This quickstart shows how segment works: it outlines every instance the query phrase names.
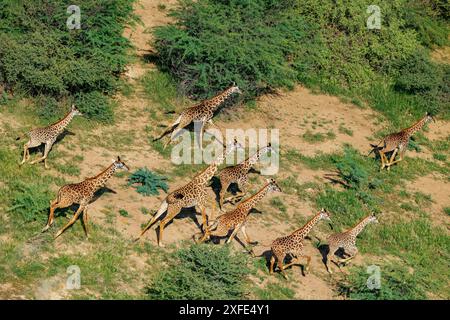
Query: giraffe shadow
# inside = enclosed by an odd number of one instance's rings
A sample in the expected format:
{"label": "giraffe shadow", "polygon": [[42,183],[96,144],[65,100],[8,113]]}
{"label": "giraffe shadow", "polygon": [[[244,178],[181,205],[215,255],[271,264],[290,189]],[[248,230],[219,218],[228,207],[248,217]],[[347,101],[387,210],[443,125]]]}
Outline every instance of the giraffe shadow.
{"label": "giraffe shadow", "polygon": [[[210,185],[214,192],[216,201],[218,204],[220,201],[220,193],[222,189],[221,182],[220,184],[220,180],[218,177],[214,176],[211,180],[211,184]],[[232,183],[228,186],[227,191],[233,196],[237,196],[238,192],[242,192],[237,183]],[[226,198],[228,194],[229,193],[227,193],[225,197]],[[224,203],[228,202],[230,201],[224,201]]]}
{"label": "giraffe shadow", "polygon": [[[261,253],[258,257],[263,257],[265,260],[265,265],[268,271],[269,269],[270,271],[270,261],[273,255],[272,249],[268,249]],[[283,261],[283,265],[289,264],[295,257],[290,254],[287,254],[284,259]],[[284,270],[288,270],[294,267],[295,266],[300,266],[301,270],[303,276],[306,276],[303,264],[298,263],[290,266],[284,269]],[[281,273],[281,271],[277,267],[277,263],[275,263],[274,268],[274,273]]]}
{"label": "giraffe shadow", "polygon": [[[317,248],[322,257],[322,262],[326,268],[327,260],[330,259],[330,262],[332,257],[330,254],[330,249],[328,244],[322,244]],[[339,248],[335,253],[334,255],[338,256],[340,258],[345,258],[344,252],[345,254],[345,252],[343,248]]]}
{"label": "giraffe shadow", "polygon": [[[187,218],[191,218],[192,220],[200,231],[202,231],[201,225],[197,217],[199,213],[198,214],[194,207],[190,207],[192,208],[184,208],[170,221],[165,225],[164,230],[165,230],[176,220],[184,219]],[[158,226],[155,230],[158,241],[159,239],[159,234],[160,226]],[[162,221],[166,216],[167,214],[167,210],[160,218],[158,221]],[[154,222],[157,223],[159,222]]]}

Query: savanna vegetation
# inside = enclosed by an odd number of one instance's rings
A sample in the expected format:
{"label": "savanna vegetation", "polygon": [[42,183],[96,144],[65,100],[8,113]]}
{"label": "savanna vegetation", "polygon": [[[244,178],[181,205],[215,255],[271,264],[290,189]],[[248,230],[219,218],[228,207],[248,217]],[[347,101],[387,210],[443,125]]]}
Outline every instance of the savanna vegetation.
{"label": "savanna vegetation", "polygon": [[[381,29],[366,29],[369,15],[366,1],[260,0],[183,0],[170,14],[174,22],[154,29],[154,56],[158,69],[148,71],[136,83],[146,104],[136,121],[149,121],[143,132],[134,133],[134,123],[121,132],[111,128],[117,104],[116,94],[131,95],[122,75],[125,68],[134,58],[129,40],[122,35],[125,26],[138,20],[133,13],[133,0],[88,0],[81,5],[81,29],[68,30],[66,25],[68,0],[13,1],[0,0],[0,112],[19,123],[0,122],[0,284],[16,284],[9,293],[28,298],[41,293],[29,288],[51,287],[52,281],[63,281],[68,265],[78,265],[83,271],[83,289],[58,298],[194,299],[294,299],[296,286],[287,285],[279,274],[262,286],[268,276],[265,258],[254,259],[230,246],[193,245],[191,240],[160,250],[150,240],[135,246],[117,229],[117,219],[130,220],[139,213],[149,218],[151,208],[142,207],[140,212],[133,212],[123,205],[114,206],[114,194],[101,194],[110,201],[101,211],[102,223],[92,224],[91,237],[84,242],[81,224],[77,223],[64,236],[66,243],[56,245],[50,234],[40,234],[57,187],[80,179],[82,152],[100,145],[115,154],[119,150],[126,153],[135,142],[165,160],[170,159],[170,148],[163,149],[161,141],[153,142],[156,127],[178,107],[213,95],[235,81],[244,93],[243,100],[250,111],[259,108],[255,98],[264,94],[302,84],[318,92],[336,95],[358,107],[377,110],[385,124],[373,138],[378,138],[391,129],[407,126],[428,111],[446,121],[450,121],[450,65],[431,58],[432,49],[448,46],[449,8],[445,0],[384,0],[377,3],[381,10]],[[281,148],[281,166],[289,177],[277,180],[284,192],[271,198],[260,220],[269,225],[274,223],[268,216],[300,226],[306,220],[289,215],[291,208],[284,198],[294,197],[319,209],[323,207],[333,214],[334,231],[346,230],[368,214],[379,214],[381,223],[363,232],[357,240],[365,264],[352,267],[334,280],[326,279],[336,296],[354,299],[449,299],[448,268],[450,241],[446,227],[435,223],[427,209],[433,202],[433,195],[409,191],[406,184],[428,174],[450,177],[450,135],[433,141],[420,131],[410,145],[410,152],[431,152],[431,159],[410,158],[389,172],[379,172],[379,163],[351,146],[344,146],[341,151],[307,156],[293,150]],[[74,124],[81,147],[68,146],[65,151],[55,147],[50,156],[55,168],[47,172],[39,166],[17,166],[21,145],[13,140],[27,128],[61,118],[72,101],[101,131],[92,138],[81,132],[91,121],[80,119],[80,124]],[[147,199],[163,196],[183,179],[191,178],[202,166],[181,165],[155,170],[149,159],[149,167],[136,168],[130,173],[118,173],[115,178],[122,179],[119,190],[131,189],[134,196]],[[358,135],[349,124],[339,126],[339,130],[322,132],[306,131],[300,139],[313,148],[317,144],[335,140],[337,134]],[[301,183],[296,180],[298,167],[329,172],[330,183],[309,182]],[[382,273],[381,289],[368,289],[366,265],[379,265]],[[72,207],[56,214],[61,224],[74,212]],[[320,248],[326,240],[313,238],[307,241]],[[323,225],[317,229],[324,234],[330,234],[329,226]],[[450,216],[450,209],[447,205],[441,215]],[[167,8],[162,4],[157,8],[165,13]],[[291,277],[302,277],[296,271]]]}

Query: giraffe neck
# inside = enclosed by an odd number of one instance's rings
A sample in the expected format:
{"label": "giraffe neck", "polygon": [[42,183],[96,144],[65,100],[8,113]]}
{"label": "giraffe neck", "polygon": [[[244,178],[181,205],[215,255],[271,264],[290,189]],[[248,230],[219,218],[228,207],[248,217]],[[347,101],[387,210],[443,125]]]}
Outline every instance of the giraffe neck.
{"label": "giraffe neck", "polygon": [[219,165],[221,165],[229,153],[230,154],[234,149],[232,148],[227,148],[224,152],[215,159],[209,166],[196,176],[194,178],[198,184],[204,184],[208,183],[210,179],[214,176],[218,169]]}
{"label": "giraffe neck", "polygon": [[255,154],[248,158],[242,163],[242,167],[247,171],[255,164],[256,164],[264,153],[268,152],[268,147],[264,147],[256,152]]}
{"label": "giraffe neck", "polygon": [[51,126],[56,127],[60,131],[64,130],[68,125],[70,123],[74,116],[74,112],[72,109],[65,117],[54,124]]}
{"label": "giraffe neck", "polygon": [[209,100],[211,108],[214,110],[216,110],[229,96],[233,94],[232,87],[231,87],[214,97]]}
{"label": "giraffe neck", "polygon": [[241,208],[241,206],[248,210],[247,214],[249,213],[250,209],[254,207],[260,200],[264,198],[267,193],[269,192],[270,184],[271,183],[267,183],[266,185],[261,188],[258,192],[243,202],[240,206]]}
{"label": "giraffe neck", "polygon": [[313,227],[317,224],[320,219],[320,212],[317,214],[301,228],[295,231],[294,233],[295,235],[299,235],[303,238],[306,237]]}
{"label": "giraffe neck", "polygon": [[410,127],[403,130],[409,137],[419,130],[427,123],[428,117],[427,115],[421,119],[414,124]]}
{"label": "giraffe neck", "polygon": [[370,217],[365,217],[367,218],[362,219],[357,225],[350,230],[349,231],[350,234],[354,237],[356,237],[365,227],[367,225],[370,223]]}
{"label": "giraffe neck", "polygon": [[113,163],[101,172],[96,176],[92,178],[92,182],[95,186],[97,188],[104,186],[106,182],[114,173],[116,169],[115,163]]}

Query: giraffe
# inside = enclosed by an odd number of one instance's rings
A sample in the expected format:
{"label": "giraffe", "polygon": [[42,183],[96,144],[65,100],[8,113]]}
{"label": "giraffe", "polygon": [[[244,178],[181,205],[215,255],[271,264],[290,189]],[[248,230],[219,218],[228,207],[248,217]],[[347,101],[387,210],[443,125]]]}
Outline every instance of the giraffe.
{"label": "giraffe", "polygon": [[347,264],[351,259],[353,259],[358,252],[356,245],[356,238],[361,231],[370,223],[379,223],[375,215],[369,215],[361,220],[359,223],[352,228],[346,231],[341,233],[337,233],[333,234],[328,237],[329,250],[327,256],[323,259],[328,272],[331,274],[332,272],[328,265],[328,255],[334,256],[335,252],[340,248],[343,248],[345,252],[349,257],[344,259],[340,259],[337,263],[331,258],[329,259],[339,266],[339,263]]}
{"label": "giraffe", "polygon": [[255,194],[241,203],[233,210],[219,216],[211,226],[207,227],[203,236],[198,242],[203,242],[213,236],[223,237],[227,235],[231,229],[233,230],[230,236],[226,241],[227,245],[236,236],[237,232],[241,231],[244,237],[246,243],[250,245],[257,244],[257,242],[252,242],[246,232],[245,225],[248,217],[252,208],[270,192],[281,192],[281,189],[274,179],[267,179],[266,184]]}
{"label": "giraffe", "polygon": [[236,182],[241,190],[241,195],[231,198],[232,199],[239,197],[243,197],[247,192],[248,178],[248,174],[253,165],[257,163],[263,154],[273,151],[271,144],[270,142],[268,145],[260,149],[254,154],[250,157],[245,160],[241,163],[234,166],[226,167],[219,173],[219,177],[221,185],[220,198],[220,208],[223,208],[224,197],[230,184]]}
{"label": "giraffe", "polygon": [[[318,222],[323,219],[331,221],[329,214],[325,209],[321,209],[317,214],[302,227],[289,235],[275,239],[270,246],[272,254],[270,261],[270,274],[273,274],[275,261],[277,260],[277,264],[284,278],[287,279],[287,276],[283,270],[288,267],[299,263],[299,257],[306,257],[307,261],[304,271],[307,272],[309,268],[311,257],[303,254],[302,252],[304,245],[303,240]],[[296,258],[288,264],[283,266],[284,259],[288,254]]]}
{"label": "giraffe", "polygon": [[[202,226],[204,229],[207,225],[206,208],[207,202],[212,202],[207,192],[207,187],[210,180],[218,170],[218,166],[224,161],[227,156],[235,150],[242,147],[235,138],[233,143],[229,144],[221,154],[205,169],[193,177],[191,181],[182,187],[168,194],[166,198],[161,204],[159,209],[135,241],[138,241],[163,213],[167,211],[167,215],[159,222],[159,231],[158,244],[160,247],[164,247],[162,240],[163,232],[165,225],[173,219],[184,208],[194,207],[198,208],[202,215]],[[210,216],[212,218],[214,214],[214,208]],[[213,206],[215,206],[214,201],[212,201]]]}
{"label": "giraffe", "polygon": [[207,123],[213,126],[218,127],[211,121],[215,112],[224,101],[234,93],[242,94],[241,90],[234,84],[223,92],[210,99],[205,100],[183,111],[172,125],[168,126],[164,132],[157,138],[153,141],[159,140],[172,130],[171,138],[164,144],[164,148],[174,140],[179,134],[181,130],[193,122],[199,122],[201,123],[199,135],[199,145],[202,149],[203,130]]}
{"label": "giraffe", "polygon": [[129,170],[128,166],[118,157],[111,165],[110,165],[96,176],[88,178],[79,183],[65,185],[59,189],[56,199],[50,202],[50,211],[47,224],[43,229],[42,232],[46,231],[50,228],[54,221],[54,213],[55,209],[68,207],[75,203],[79,204],[79,208],[74,215],[66,225],[55,234],[55,239],[59,236],[76,221],[80,214],[83,213],[82,219],[84,232],[88,238],[87,222],[88,218],[87,211],[89,203],[93,198],[96,191],[105,185],[106,181],[112,176],[117,169],[122,169]]}
{"label": "giraffe", "polygon": [[[422,128],[425,124],[431,120],[435,121],[433,117],[427,112],[424,117],[411,126],[402,130],[399,132],[390,134],[381,140],[377,145],[371,144],[372,149],[369,153],[369,155],[373,152],[378,151],[381,159],[381,166],[380,171],[386,167],[389,172],[391,166],[396,163],[402,161],[408,145],[410,139],[413,134]],[[389,160],[385,153],[390,153],[388,152],[393,152]],[[397,153],[399,154],[399,160],[394,160]]]}
{"label": "giraffe", "polygon": [[[29,137],[29,141],[24,144],[23,159],[20,165],[24,164],[30,157],[29,148],[39,147],[41,144],[45,144],[45,149],[42,157],[38,159],[31,162],[30,164],[34,164],[39,162],[44,161],[44,165],[46,169],[48,169],[47,162],[47,158],[48,154],[57,138],[64,130],[70,123],[74,116],[83,114],[73,105],[72,105],[70,110],[64,118],[55,123],[43,128],[38,128],[30,131],[25,134]],[[15,140],[18,140],[22,137],[19,137]]]}

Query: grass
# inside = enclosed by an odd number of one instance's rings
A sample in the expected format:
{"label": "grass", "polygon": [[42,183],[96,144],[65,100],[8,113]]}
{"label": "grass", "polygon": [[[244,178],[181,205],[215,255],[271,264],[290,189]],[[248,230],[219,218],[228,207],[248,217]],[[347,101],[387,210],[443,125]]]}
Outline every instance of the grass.
{"label": "grass", "polygon": [[327,140],[332,140],[336,138],[336,135],[331,131],[329,131],[325,133],[313,133],[309,130],[307,130],[302,136],[303,140],[309,143],[316,143],[323,142]]}

